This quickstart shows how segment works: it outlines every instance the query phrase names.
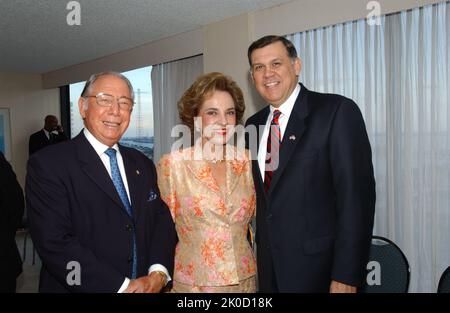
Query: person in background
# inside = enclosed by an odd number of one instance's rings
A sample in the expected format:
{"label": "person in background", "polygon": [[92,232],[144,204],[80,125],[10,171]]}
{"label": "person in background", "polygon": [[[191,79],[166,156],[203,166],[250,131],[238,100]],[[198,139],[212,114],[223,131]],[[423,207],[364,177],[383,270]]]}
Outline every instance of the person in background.
{"label": "person in background", "polygon": [[45,118],[44,128],[37,132],[32,134],[29,139],[29,156],[43,148],[52,144],[55,144],[67,140],[67,138],[64,133],[62,126],[58,124],[58,120],[56,116],[52,115],[47,115]]}

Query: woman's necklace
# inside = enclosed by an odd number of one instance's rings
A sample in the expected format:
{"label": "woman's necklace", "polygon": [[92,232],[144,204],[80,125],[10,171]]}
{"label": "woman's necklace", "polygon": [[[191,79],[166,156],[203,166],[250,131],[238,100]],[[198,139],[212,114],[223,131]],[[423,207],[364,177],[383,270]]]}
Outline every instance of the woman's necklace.
{"label": "woman's necklace", "polygon": [[223,159],[212,158],[214,159],[209,160],[214,164],[219,164],[225,161],[225,159],[221,158]]}

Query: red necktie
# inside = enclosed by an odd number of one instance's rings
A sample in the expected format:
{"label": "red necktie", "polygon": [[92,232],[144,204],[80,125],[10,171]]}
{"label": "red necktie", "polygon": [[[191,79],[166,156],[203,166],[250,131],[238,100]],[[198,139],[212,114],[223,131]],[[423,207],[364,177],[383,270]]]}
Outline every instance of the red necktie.
{"label": "red necktie", "polygon": [[273,114],[273,118],[270,127],[267,143],[267,148],[265,165],[264,188],[266,192],[269,190],[270,184],[272,179],[273,173],[277,168],[279,163],[279,153],[281,141],[281,135],[279,122],[279,118],[282,113],[278,110],[274,110]]}

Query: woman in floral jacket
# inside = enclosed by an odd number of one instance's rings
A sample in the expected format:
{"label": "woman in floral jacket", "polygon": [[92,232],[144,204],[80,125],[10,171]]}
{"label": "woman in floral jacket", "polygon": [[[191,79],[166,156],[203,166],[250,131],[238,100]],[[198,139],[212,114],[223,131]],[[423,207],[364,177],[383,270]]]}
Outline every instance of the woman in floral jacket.
{"label": "woman in floral jacket", "polygon": [[255,212],[256,199],[251,170],[251,161],[248,151],[230,144],[230,139],[234,137],[235,125],[241,121],[245,108],[242,92],[234,81],[220,73],[210,73],[199,77],[184,94],[178,103],[180,118],[191,130],[200,132],[200,136],[193,146],[164,155],[158,164],[158,183],[162,198],[168,205],[175,223],[179,239],[176,251],[172,292],[256,292],[256,264],[252,249],[247,239],[248,225]]}

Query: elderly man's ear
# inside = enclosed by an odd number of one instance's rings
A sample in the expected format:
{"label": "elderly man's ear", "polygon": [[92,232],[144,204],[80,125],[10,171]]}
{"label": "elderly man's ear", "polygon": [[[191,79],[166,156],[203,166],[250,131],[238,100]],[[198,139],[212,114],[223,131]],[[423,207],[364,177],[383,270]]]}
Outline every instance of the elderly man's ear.
{"label": "elderly man's ear", "polygon": [[85,98],[80,97],[78,103],[79,110],[80,114],[83,119],[85,118],[85,112],[88,106],[87,99]]}

